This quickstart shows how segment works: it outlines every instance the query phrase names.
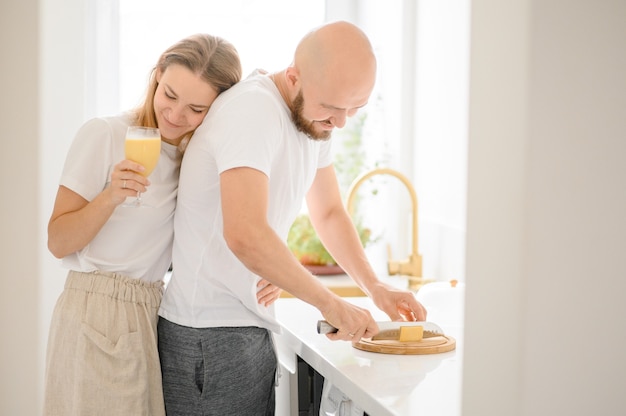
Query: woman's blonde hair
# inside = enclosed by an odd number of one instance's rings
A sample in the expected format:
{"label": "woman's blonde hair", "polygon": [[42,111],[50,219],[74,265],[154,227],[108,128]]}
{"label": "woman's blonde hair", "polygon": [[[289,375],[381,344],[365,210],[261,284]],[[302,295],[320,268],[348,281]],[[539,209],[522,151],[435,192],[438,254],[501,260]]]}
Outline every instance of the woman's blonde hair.
{"label": "woman's blonde hair", "polygon": [[156,78],[157,70],[164,72],[169,65],[176,64],[184,66],[210,84],[219,94],[240,81],[242,74],[240,59],[236,48],[229,42],[219,37],[206,34],[195,34],[179,41],[166,50],[160,57],[156,65],[152,70],[145,99],[142,105],[136,109],[136,123],[141,126],[152,127],[158,127],[153,102],[158,85]]}

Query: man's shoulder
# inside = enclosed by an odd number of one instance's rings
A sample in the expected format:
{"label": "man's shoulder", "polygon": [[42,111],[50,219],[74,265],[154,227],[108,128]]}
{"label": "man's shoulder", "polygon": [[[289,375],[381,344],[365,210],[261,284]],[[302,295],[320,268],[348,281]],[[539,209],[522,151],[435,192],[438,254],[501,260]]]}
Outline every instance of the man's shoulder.
{"label": "man's shoulder", "polygon": [[269,80],[265,76],[260,75],[248,77],[236,84],[226,91],[220,94],[214,102],[210,111],[215,116],[219,113],[233,111],[240,114],[250,111],[258,112],[259,111],[276,111],[282,106],[281,102],[282,98],[271,89],[271,84],[268,85]]}

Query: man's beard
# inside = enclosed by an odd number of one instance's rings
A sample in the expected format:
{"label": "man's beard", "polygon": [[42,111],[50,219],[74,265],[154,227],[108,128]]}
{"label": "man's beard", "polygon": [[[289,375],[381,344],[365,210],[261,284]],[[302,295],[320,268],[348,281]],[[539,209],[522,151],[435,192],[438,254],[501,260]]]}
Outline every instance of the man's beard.
{"label": "man's beard", "polygon": [[291,117],[297,129],[307,135],[310,139],[317,140],[328,140],[331,136],[331,130],[315,130],[313,121],[306,120],[302,114],[304,106],[302,91],[300,90],[292,103],[291,113]]}

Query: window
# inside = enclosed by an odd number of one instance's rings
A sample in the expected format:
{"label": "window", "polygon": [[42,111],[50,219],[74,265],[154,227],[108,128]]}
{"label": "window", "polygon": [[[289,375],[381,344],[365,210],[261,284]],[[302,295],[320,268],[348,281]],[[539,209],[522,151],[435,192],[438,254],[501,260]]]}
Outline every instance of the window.
{"label": "window", "polygon": [[[365,167],[372,168],[377,163],[382,163],[408,176],[417,191],[419,204],[419,249],[424,258],[424,274],[436,279],[461,279],[464,267],[466,133],[469,55],[469,0],[451,0],[446,2],[354,0],[178,0],[87,0],[87,10],[93,23],[87,41],[88,64],[86,76],[88,103],[87,116],[115,113],[136,106],[143,97],[151,69],[164,49],[184,37],[194,33],[205,32],[221,36],[233,43],[240,53],[245,76],[255,69],[280,70],[290,63],[296,44],[308,30],[325,22],[342,19],[357,23],[370,37],[378,59],[378,81],[369,103],[359,114],[367,116],[362,133]],[[382,233],[379,245],[368,252],[377,270],[384,270],[387,256],[386,243],[391,243],[395,258],[404,258],[411,246],[410,206],[406,191],[392,178],[382,178],[381,186],[390,201],[363,202]],[[348,127],[335,135],[335,151],[339,150]]]}
{"label": "window", "polygon": [[325,9],[323,0],[299,0],[295,8],[293,0],[267,0],[261,1],[239,0],[180,0],[176,2],[164,0],[119,0],[119,30],[120,36],[119,75],[120,109],[134,107],[143,94],[149,73],[161,53],[168,47],[188,35],[202,32],[220,36],[233,43],[240,53],[244,77],[257,68],[263,68],[270,71],[283,68],[290,63],[296,44],[308,29],[323,23]]}

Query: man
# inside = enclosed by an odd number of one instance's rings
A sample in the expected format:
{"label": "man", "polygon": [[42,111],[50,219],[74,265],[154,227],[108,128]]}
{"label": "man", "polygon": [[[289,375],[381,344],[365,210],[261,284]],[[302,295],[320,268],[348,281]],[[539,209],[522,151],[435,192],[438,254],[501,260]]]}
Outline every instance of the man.
{"label": "man", "polygon": [[336,22],[318,28],[304,37],[297,47],[292,64],[283,71],[272,74],[257,73],[220,95],[190,142],[182,165],[175,223],[174,274],[169,284],[160,309],[159,340],[167,415],[190,414],[229,414],[244,415],[273,414],[276,361],[270,331],[280,331],[272,309],[256,302],[257,283],[263,278],[317,308],[325,319],[340,330],[328,336],[331,340],[354,340],[375,335],[379,331],[369,312],[345,301],[328,290],[297,261],[285,243],[289,228],[299,211],[305,197],[312,222],[327,248],[342,267],[392,320],[425,320],[426,312],[410,292],[394,289],[378,280],[367,260],[354,227],[343,205],[331,159],[329,138],[334,127],[343,127],[348,117],[367,104],[375,82],[376,62],[370,42],[360,29],[346,22]]}

